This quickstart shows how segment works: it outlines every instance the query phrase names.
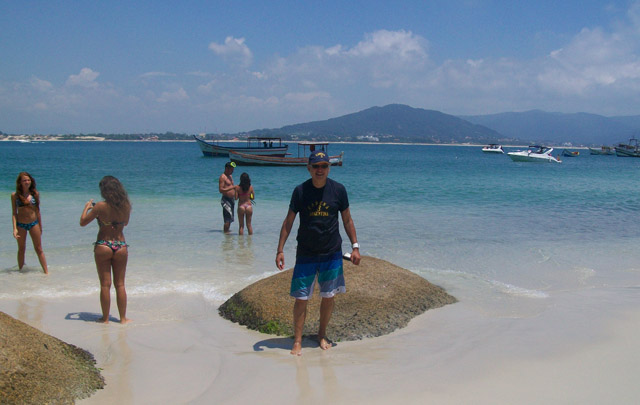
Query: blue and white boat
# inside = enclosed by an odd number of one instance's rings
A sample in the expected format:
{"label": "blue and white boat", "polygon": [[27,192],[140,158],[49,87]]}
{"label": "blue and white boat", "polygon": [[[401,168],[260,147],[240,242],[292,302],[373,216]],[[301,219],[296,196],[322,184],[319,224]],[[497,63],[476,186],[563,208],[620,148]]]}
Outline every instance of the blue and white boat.
{"label": "blue and white boat", "polygon": [[553,152],[553,148],[537,145],[531,145],[528,150],[519,151],[513,152],[508,152],[507,155],[515,162],[528,162],[551,163],[562,163],[559,159],[551,154]]}

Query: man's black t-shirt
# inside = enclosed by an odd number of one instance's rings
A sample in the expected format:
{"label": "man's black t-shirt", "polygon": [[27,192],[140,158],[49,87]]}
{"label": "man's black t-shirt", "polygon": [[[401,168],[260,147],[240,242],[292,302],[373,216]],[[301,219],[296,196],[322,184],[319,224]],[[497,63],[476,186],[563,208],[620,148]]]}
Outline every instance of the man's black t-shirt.
{"label": "man's black t-shirt", "polygon": [[343,211],[349,207],[349,203],[346,188],[341,184],[328,178],[326,184],[323,188],[314,188],[311,178],[295,188],[291,197],[290,208],[294,213],[299,213],[300,221],[297,238],[297,256],[316,256],[334,253],[341,250],[342,241],[339,230],[338,213]]}

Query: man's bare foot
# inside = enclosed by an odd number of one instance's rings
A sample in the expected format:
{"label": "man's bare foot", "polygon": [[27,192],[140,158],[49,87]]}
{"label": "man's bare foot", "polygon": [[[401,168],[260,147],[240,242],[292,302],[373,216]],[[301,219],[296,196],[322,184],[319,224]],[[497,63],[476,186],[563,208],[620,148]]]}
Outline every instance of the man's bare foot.
{"label": "man's bare foot", "polygon": [[290,354],[298,356],[301,356],[302,347],[301,342],[294,342],[293,346],[291,350]]}
{"label": "man's bare foot", "polygon": [[133,319],[126,318],[122,318],[120,321],[121,324],[126,324],[133,321],[131,320]]}
{"label": "man's bare foot", "polygon": [[108,324],[109,322],[108,316],[105,320],[105,318],[101,318],[96,321],[96,322],[101,323]]}
{"label": "man's bare foot", "polygon": [[324,350],[330,349],[332,347],[332,343],[325,337],[320,337],[319,335],[318,340],[318,342],[321,349]]}

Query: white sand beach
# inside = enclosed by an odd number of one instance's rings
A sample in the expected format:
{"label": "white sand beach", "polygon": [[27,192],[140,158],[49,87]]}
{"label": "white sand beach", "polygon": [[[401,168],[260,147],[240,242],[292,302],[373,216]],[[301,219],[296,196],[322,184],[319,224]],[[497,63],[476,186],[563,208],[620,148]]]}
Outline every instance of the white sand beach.
{"label": "white sand beach", "polygon": [[640,353],[636,347],[640,323],[640,312],[631,312],[611,321],[591,323],[589,319],[562,319],[563,303],[559,300],[554,310],[531,318],[485,317],[462,302],[427,312],[413,320],[407,327],[386,336],[351,342],[339,342],[329,351],[321,351],[313,341],[305,341],[302,358],[289,355],[291,339],[262,334],[230,322],[218,316],[216,306],[196,296],[166,294],[152,297],[131,297],[129,315],[135,321],[128,325],[95,323],[99,309],[96,296],[57,300],[27,299],[2,302],[1,310],[45,332],[89,351],[94,355],[106,381],[106,388],[79,403],[86,404],[119,404],[291,403],[377,403],[500,404],[633,403],[640,395],[636,379],[640,372]]}

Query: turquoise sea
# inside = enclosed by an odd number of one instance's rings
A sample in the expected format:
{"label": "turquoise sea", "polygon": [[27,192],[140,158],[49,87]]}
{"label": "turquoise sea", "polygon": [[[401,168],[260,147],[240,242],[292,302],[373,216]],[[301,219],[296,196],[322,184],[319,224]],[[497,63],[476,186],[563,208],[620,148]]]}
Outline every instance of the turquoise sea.
{"label": "turquoise sea", "polygon": [[[562,164],[513,163],[506,155],[484,155],[479,147],[369,144],[331,144],[330,152],[345,152],[344,166],[332,168],[330,176],[347,187],[362,254],[385,259],[419,274],[444,288],[479,312],[492,317],[530,317],[552,309],[559,298],[574,300],[576,314],[593,304],[614,311],[638,307],[640,280],[640,159],[592,156],[585,149],[577,158],[565,158]],[[217,180],[227,159],[203,157],[195,142],[56,142],[34,143],[0,142],[0,190],[6,204],[0,215],[5,231],[0,234],[0,301],[26,297],[59,298],[95,295],[97,307],[98,282],[93,261],[92,244],[96,239],[97,225],[79,227],[79,218],[85,201],[99,198],[98,182],[105,174],[115,175],[125,184],[134,207],[125,235],[130,248],[127,282],[131,310],[135,310],[135,297],[173,292],[199,295],[217,305],[245,286],[277,271],[274,262],[278,236],[293,187],[309,177],[305,168],[237,167],[234,176],[237,182],[244,171],[250,174],[256,193],[253,236],[237,235],[237,222],[232,225],[233,235],[223,235]],[[41,193],[44,230],[43,243],[51,275],[43,276],[29,241],[25,270],[16,270],[16,243],[11,234],[10,197],[18,172],[31,172]],[[295,236],[292,232],[285,249],[287,268],[295,263]]]}

